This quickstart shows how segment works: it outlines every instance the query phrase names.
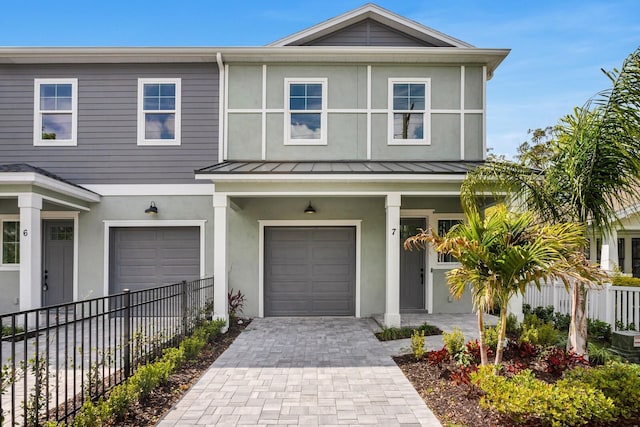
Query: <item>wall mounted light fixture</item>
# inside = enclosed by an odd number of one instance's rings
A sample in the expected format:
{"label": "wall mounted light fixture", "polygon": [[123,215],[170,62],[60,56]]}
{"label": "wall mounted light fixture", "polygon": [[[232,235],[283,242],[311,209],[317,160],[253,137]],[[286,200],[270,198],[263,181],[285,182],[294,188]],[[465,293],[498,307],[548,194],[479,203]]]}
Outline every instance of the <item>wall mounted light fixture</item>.
{"label": "wall mounted light fixture", "polygon": [[151,203],[149,207],[144,211],[145,213],[150,215],[154,215],[158,214],[158,209],[156,206],[154,201],[151,201]]}
{"label": "wall mounted light fixture", "polygon": [[309,203],[307,207],[304,211],[305,214],[315,214],[316,212],[316,211],[311,204],[310,200]]}

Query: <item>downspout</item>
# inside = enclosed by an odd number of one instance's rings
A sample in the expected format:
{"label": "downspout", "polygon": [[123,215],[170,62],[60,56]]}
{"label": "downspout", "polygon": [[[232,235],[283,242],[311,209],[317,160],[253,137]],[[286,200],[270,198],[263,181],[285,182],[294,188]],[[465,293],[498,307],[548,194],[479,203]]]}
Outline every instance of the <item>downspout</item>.
{"label": "downspout", "polygon": [[225,89],[226,83],[225,66],[223,62],[221,52],[216,52],[216,60],[219,71],[219,99],[218,140],[218,162],[221,163],[225,160],[226,145],[225,134],[225,119],[226,115],[225,106]]}

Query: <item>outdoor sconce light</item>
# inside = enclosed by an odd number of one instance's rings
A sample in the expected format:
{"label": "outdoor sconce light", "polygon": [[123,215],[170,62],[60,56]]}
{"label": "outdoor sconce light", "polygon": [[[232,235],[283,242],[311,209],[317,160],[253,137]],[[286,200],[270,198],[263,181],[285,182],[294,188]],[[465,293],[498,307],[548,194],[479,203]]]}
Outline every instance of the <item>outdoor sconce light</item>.
{"label": "outdoor sconce light", "polygon": [[150,205],[146,210],[145,208],[145,213],[150,215],[154,215],[158,214],[158,209],[156,206],[154,200],[153,202],[152,200]]}
{"label": "outdoor sconce light", "polygon": [[305,214],[312,214],[316,213],[316,211],[311,204],[310,200],[309,203],[307,207],[304,211]]}

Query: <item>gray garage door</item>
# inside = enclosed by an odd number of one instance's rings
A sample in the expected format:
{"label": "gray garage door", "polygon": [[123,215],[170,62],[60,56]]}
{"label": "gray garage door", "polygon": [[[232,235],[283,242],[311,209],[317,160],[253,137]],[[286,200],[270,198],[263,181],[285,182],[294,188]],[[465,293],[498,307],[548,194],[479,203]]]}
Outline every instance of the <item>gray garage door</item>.
{"label": "gray garage door", "polygon": [[341,315],[351,316],[355,314],[355,227],[265,227],[265,316],[302,316]]}
{"label": "gray garage door", "polygon": [[180,281],[198,279],[200,275],[200,231],[198,227],[125,227],[111,229],[110,240],[110,293],[117,293],[125,289],[137,290],[157,286],[176,283]]}

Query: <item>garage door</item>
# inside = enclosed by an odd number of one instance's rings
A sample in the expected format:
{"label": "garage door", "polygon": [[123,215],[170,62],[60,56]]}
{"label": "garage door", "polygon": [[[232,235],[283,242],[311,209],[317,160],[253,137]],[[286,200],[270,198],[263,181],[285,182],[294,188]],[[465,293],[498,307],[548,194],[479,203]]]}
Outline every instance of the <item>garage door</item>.
{"label": "garage door", "polygon": [[298,316],[345,315],[350,316],[355,314],[355,227],[265,227],[265,316]]}
{"label": "garage door", "polygon": [[110,293],[117,293],[125,289],[135,290],[175,283],[185,280],[191,280],[200,278],[200,231],[198,227],[125,227],[111,229],[110,240]]}

